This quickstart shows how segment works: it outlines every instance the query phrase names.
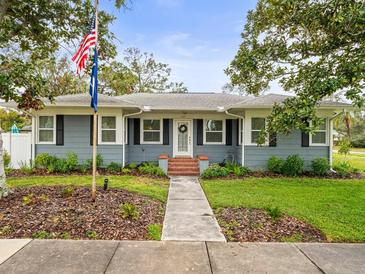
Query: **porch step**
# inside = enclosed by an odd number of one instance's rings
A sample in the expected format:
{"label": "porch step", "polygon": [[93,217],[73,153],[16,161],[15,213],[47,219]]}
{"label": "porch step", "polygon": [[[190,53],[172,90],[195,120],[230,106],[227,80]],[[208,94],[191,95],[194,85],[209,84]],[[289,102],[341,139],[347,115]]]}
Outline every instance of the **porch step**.
{"label": "porch step", "polygon": [[199,176],[200,174],[198,159],[192,158],[170,158],[168,161],[168,175],[175,176]]}

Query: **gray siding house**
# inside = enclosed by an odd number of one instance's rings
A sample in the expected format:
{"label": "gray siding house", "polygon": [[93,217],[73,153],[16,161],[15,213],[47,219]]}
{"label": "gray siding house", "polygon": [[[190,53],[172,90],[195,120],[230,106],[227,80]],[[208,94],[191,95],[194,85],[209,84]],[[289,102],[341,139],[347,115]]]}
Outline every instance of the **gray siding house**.
{"label": "gray siding house", "polygon": [[[113,97],[99,94],[98,131],[97,150],[103,157],[105,163],[117,162],[124,166],[129,163],[140,163],[146,161],[158,161],[161,157],[172,161],[170,173],[189,174],[196,170],[186,162],[180,165],[174,164],[173,159],[191,159],[198,164],[200,156],[210,163],[217,163],[225,161],[234,161],[252,169],[263,170],[267,169],[267,160],[274,155],[285,158],[292,154],[297,154],[304,158],[307,167],[314,158],[325,157],[332,161],[332,120],[335,114],[350,106],[347,104],[328,101],[323,101],[318,108],[318,113],[324,120],[323,126],[313,134],[305,134],[298,130],[289,135],[278,135],[260,147],[256,142],[261,129],[264,125],[274,103],[279,103],[286,99],[285,95],[272,94],[256,97],[214,93],[185,93],[179,94],[163,93],[153,94],[135,94]],[[32,112],[33,122],[32,130],[34,141],[33,156],[46,152],[61,157],[71,151],[77,154],[81,162],[92,157],[91,145],[92,111],[88,94],[58,96],[53,103],[44,99],[45,107],[39,111]]]}

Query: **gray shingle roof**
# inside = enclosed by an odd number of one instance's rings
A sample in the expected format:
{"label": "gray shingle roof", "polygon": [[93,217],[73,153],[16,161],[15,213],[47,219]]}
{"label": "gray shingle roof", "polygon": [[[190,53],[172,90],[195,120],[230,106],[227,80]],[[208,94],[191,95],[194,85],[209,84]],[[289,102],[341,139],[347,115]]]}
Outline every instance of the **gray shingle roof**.
{"label": "gray shingle roof", "polygon": [[245,97],[237,95],[226,94],[220,93],[137,93],[133,94],[120,96],[118,98],[132,103],[137,105],[144,106],[148,106],[152,109],[161,109],[172,110],[176,109],[189,110],[217,110],[218,107],[224,107],[226,110],[230,106],[238,102],[242,101]]}
{"label": "gray shingle roof", "polygon": [[[98,99],[100,107],[142,108],[147,106],[154,110],[212,110],[217,111],[219,106],[224,110],[230,109],[249,108],[271,108],[276,103],[280,103],[292,96],[277,94],[269,94],[255,97],[253,96],[243,96],[220,93],[136,93],[122,96],[113,97],[101,94],[100,93]],[[46,106],[66,106],[64,107],[90,106],[90,97],[88,93],[82,94],[66,95],[56,97],[53,103],[44,98],[43,101]],[[351,107],[351,104],[324,100],[319,107],[332,107],[336,108]],[[15,102],[1,102],[0,106],[16,108]]]}

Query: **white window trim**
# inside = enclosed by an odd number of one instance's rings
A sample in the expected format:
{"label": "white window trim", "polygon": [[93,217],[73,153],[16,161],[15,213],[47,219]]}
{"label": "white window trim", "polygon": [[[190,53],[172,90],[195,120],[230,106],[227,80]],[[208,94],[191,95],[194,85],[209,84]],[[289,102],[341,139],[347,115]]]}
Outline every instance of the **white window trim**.
{"label": "white window trim", "polygon": [[[226,119],[213,118],[211,119],[204,119],[203,122],[203,132],[204,136],[203,143],[205,145],[225,145],[226,141],[226,132],[225,128],[226,124]],[[208,121],[209,120],[218,120],[222,121],[222,131],[207,131],[210,132],[222,132],[222,142],[207,142],[206,139],[206,121]]]}
{"label": "white window trim", "polygon": [[[141,119],[140,128],[140,136],[141,144],[162,144],[163,142],[163,127],[162,118],[148,118],[146,117]],[[152,141],[144,141],[144,131],[145,131],[143,127],[144,123],[144,120],[159,120],[160,122],[160,141],[156,142]],[[147,132],[157,132],[157,130],[147,130]]]}
{"label": "white window trim", "polygon": [[125,119],[124,122],[124,144],[128,145],[128,141],[129,143],[128,139],[129,125],[129,119],[127,118],[122,118]]}
{"label": "white window trim", "polygon": [[[113,115],[100,115],[99,118],[98,125],[99,123],[98,130],[99,134],[98,135],[98,143],[101,144],[118,144],[118,121],[117,116]],[[105,117],[114,117],[115,119],[116,124],[115,125],[115,129],[103,129],[102,126],[102,118]],[[116,135],[115,142],[103,142],[102,139],[102,131],[106,131],[104,130],[109,131],[115,131],[115,137]]]}
{"label": "white window trim", "polygon": [[[329,146],[329,125],[328,120],[327,118],[323,118],[325,121],[325,129],[323,130],[317,130],[314,132],[325,132],[325,143],[313,143],[312,140],[312,135],[310,132],[309,137],[309,145],[312,146]],[[310,127],[312,124],[312,122],[310,122]]]}
{"label": "white window trim", "polygon": [[[43,114],[45,115],[39,115],[37,118],[37,143],[40,144],[56,144],[56,115],[49,115]],[[51,142],[40,141],[39,139],[40,135],[40,130],[44,129],[45,130],[50,130],[50,128],[40,128],[40,117],[49,117],[53,117],[53,141]]]}
{"label": "white window trim", "polygon": [[[251,116],[249,119],[249,145],[253,145],[257,146],[259,144],[257,143],[252,142],[252,132],[255,131],[262,131],[260,130],[253,130],[252,127],[252,119],[257,118],[261,118],[265,119],[265,127],[267,127],[267,117],[259,116]],[[262,146],[269,146],[269,140],[268,136],[266,136],[265,141],[266,142],[260,145]]]}

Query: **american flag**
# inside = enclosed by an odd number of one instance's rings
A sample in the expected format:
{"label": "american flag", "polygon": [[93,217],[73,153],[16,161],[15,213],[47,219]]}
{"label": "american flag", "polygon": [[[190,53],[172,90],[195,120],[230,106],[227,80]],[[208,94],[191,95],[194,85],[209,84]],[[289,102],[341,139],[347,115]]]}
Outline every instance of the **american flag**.
{"label": "american flag", "polygon": [[94,14],[88,33],[85,36],[83,41],[80,46],[76,54],[73,56],[72,60],[75,64],[76,62],[77,70],[77,74],[78,74],[85,68],[86,62],[88,59],[89,51],[91,47],[95,45],[97,37],[96,30],[96,18]]}

